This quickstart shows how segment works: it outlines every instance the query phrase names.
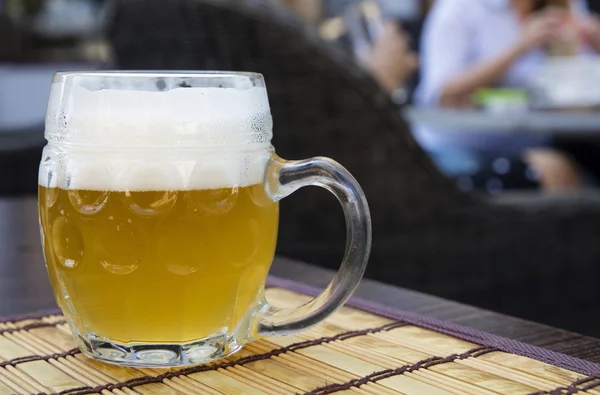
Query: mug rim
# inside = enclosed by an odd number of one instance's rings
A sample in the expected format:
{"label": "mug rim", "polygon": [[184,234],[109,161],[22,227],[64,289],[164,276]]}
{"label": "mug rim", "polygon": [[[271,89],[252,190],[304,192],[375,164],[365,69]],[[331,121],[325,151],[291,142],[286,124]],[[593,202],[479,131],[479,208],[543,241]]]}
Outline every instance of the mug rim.
{"label": "mug rim", "polygon": [[56,71],[53,75],[53,81],[60,78],[76,76],[85,77],[85,76],[98,77],[125,77],[129,78],[134,77],[159,78],[210,78],[217,77],[224,78],[245,77],[256,78],[264,80],[264,76],[260,73],[256,72],[240,71],[210,70],[115,70],[82,70]]}
{"label": "mug rim", "polygon": [[[58,71],[54,75],[47,109],[45,135],[47,141],[77,145],[114,146],[208,147],[223,146],[236,146],[270,142],[272,138],[272,122],[264,77],[259,73],[235,71],[135,70],[94,70],[90,71]],[[204,88],[217,89],[214,96],[205,94]],[[132,113],[132,117],[126,116],[127,111]],[[164,132],[165,128],[169,128],[169,133]],[[129,130],[125,135],[123,129]],[[153,120],[149,124],[146,119]]]}

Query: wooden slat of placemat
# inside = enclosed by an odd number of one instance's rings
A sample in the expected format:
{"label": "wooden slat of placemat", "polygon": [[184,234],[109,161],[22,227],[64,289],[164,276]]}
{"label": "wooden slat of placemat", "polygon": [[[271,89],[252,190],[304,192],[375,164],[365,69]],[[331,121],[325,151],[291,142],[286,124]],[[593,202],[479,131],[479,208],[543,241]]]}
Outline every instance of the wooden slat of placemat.
{"label": "wooden slat of placemat", "polygon": [[[0,323],[0,394],[80,394],[97,393],[108,395],[156,394],[160,395],[181,394],[268,394],[272,395],[302,393],[323,395],[331,393],[361,395],[428,394],[452,395],[457,394],[489,395],[502,394],[585,394],[600,395],[600,381],[592,378],[531,359],[484,347],[429,330],[395,321],[346,306],[322,324],[306,332],[291,336],[270,338],[247,345],[244,350],[226,360],[182,370],[171,369],[125,368],[104,364],[79,354],[63,316],[52,316],[15,322]],[[269,300],[277,306],[292,307],[311,298],[284,289],[268,289]]]}

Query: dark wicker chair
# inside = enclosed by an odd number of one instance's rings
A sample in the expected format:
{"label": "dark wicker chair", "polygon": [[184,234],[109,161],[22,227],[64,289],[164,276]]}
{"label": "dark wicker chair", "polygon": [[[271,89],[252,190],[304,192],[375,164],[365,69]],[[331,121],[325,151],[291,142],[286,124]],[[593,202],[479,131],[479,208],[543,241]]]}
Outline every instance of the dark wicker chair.
{"label": "dark wicker chair", "polygon": [[[594,195],[555,197],[536,195],[513,195],[495,199],[460,193],[453,184],[438,173],[426,155],[415,143],[404,120],[382,90],[352,60],[320,40],[317,35],[286,12],[260,1],[220,0],[126,0],[118,5],[110,32],[118,66],[125,69],[213,69],[258,71],[265,75],[275,124],[275,146],[282,157],[293,159],[324,155],[335,158],[352,172],[363,187],[371,205],[374,241],[367,277],[583,332],[600,335],[600,316],[594,306],[600,298],[600,288],[595,284],[600,275],[600,245],[597,234],[600,224],[600,198]],[[333,198],[320,190],[302,190],[283,202],[278,253],[336,269],[343,250],[345,234],[341,212]]]}
{"label": "dark wicker chair", "polygon": [[17,28],[7,14],[3,14],[3,11],[0,7],[0,37],[3,37],[0,43],[0,62],[15,62],[23,59],[25,47],[25,35]]}
{"label": "dark wicker chair", "polygon": [[30,127],[13,130],[0,130],[0,177],[3,181],[0,185],[0,197],[31,196],[37,196],[39,165],[43,147],[45,145],[43,124],[38,124]]}

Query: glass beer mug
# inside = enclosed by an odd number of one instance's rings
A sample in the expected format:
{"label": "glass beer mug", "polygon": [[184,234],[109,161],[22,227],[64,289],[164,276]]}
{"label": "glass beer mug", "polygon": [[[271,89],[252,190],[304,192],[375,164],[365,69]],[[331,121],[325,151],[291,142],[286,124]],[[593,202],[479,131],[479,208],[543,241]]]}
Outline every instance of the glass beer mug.
{"label": "glass beer mug", "polygon": [[[347,300],[363,275],[371,244],[370,218],[366,199],[354,178],[341,166],[327,157],[288,162],[276,156],[271,145],[272,121],[264,80],[261,74],[214,72],[67,72],[54,74],[46,121],[46,140],[39,175],[39,211],[45,259],[54,294],[84,354],[119,365],[174,367],[202,363],[230,355],[240,349],[245,343],[266,336],[292,334],[319,323]],[[314,300],[296,309],[278,309],[269,305],[264,297],[265,281],[274,256],[278,224],[278,201],[308,184],[320,186],[332,192],[342,204],[347,224],[347,246],[341,268],[329,286]]]}

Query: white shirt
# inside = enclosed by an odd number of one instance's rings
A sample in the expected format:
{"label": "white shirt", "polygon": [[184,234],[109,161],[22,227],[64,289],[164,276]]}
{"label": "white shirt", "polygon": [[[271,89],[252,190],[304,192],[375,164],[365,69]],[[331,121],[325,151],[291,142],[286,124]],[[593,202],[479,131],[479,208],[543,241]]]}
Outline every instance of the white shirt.
{"label": "white shirt", "polygon": [[[425,24],[421,46],[421,80],[415,96],[417,104],[421,106],[438,107],[441,90],[448,80],[471,67],[499,56],[520,40],[522,32],[522,26],[511,7],[510,0],[436,0]],[[506,137],[483,132],[474,131],[467,136],[465,132],[433,129],[415,124],[414,132],[417,139],[421,144],[429,148],[454,146],[464,148],[488,148],[499,149],[505,148],[518,150],[523,147],[543,144],[543,139],[520,136]],[[512,65],[498,85],[505,87],[523,88],[531,76],[544,60],[545,54],[540,50],[533,50],[523,56]],[[587,6],[584,0],[572,0],[571,5],[575,15],[581,17],[588,13]]]}

